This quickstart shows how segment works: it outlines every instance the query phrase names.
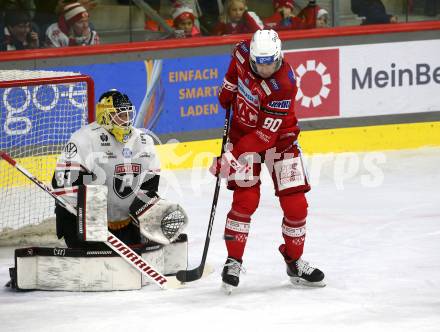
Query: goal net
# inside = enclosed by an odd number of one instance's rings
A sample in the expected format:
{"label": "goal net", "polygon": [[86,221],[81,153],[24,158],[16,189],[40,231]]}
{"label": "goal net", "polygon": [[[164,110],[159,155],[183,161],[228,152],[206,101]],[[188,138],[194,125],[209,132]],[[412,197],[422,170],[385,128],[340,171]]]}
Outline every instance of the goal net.
{"label": "goal net", "polygon": [[[6,152],[44,183],[50,184],[57,159],[72,133],[87,123],[94,121],[94,88],[92,79],[88,76],[70,72],[12,70],[0,70],[0,149]],[[31,244],[50,242],[40,238],[50,233],[49,240],[55,240],[54,203],[53,199],[7,163],[0,158],[0,245]]]}

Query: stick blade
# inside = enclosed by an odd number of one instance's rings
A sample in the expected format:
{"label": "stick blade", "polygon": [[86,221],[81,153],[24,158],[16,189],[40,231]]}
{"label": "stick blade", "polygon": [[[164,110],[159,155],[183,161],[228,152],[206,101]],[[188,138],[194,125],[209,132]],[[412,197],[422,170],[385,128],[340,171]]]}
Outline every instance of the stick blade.
{"label": "stick blade", "polygon": [[180,282],[190,282],[195,281],[201,278],[203,270],[202,271],[201,267],[197,267],[197,268],[190,270],[181,270],[177,272],[176,277]]}
{"label": "stick blade", "polygon": [[203,268],[200,266],[194,269],[190,270],[181,270],[177,272],[176,276],[177,280],[178,280],[183,283],[186,282],[190,282],[195,281],[207,276],[214,272],[214,268],[209,264],[206,264]]}

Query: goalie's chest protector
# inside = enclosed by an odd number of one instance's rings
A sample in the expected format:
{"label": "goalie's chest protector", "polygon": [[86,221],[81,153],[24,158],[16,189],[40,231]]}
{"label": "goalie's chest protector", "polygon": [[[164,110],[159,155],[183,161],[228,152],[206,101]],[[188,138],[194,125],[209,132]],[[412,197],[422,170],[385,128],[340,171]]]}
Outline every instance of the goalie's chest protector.
{"label": "goalie's chest protector", "polygon": [[90,127],[89,135],[82,137],[90,140],[89,144],[83,144],[91,149],[88,153],[84,151],[83,157],[85,161],[85,166],[97,177],[96,182],[99,184],[105,184],[108,188],[108,217],[109,221],[116,221],[128,218],[129,207],[133,200],[142,183],[160,172],[160,165],[156,155],[154,144],[151,137],[134,128],[129,141],[125,144],[117,141],[114,137],[103,128],[99,126],[94,127]]}

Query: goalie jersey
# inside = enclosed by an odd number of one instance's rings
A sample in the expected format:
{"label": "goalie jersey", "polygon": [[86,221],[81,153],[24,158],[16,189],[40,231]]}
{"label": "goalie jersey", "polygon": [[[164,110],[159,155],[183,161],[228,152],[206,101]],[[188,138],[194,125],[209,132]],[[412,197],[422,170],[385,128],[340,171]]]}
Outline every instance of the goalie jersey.
{"label": "goalie jersey", "polygon": [[70,139],[57,162],[52,184],[55,195],[61,195],[74,206],[76,206],[77,189],[80,184],[99,184],[108,186],[108,223],[129,219],[129,208],[140,189],[151,197],[157,195],[159,182],[160,164],[155,149],[153,140],[150,136],[136,128],[132,128],[132,134],[126,143],[119,142],[105,129],[95,122],[93,122],[75,132]]}

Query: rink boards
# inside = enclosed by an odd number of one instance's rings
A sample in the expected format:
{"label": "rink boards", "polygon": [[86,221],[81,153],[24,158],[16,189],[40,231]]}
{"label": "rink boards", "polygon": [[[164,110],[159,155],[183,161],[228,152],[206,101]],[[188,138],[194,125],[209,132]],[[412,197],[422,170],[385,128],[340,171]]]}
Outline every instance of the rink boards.
{"label": "rink boards", "polygon": [[[440,122],[427,122],[425,123],[414,123],[371,126],[318,130],[301,131],[299,142],[304,154],[326,153],[359,152],[390,150],[411,149],[429,146],[440,146]],[[220,152],[221,139],[206,140],[163,145],[157,147],[161,160],[164,169],[186,169],[209,166],[213,156],[217,156]]]}
{"label": "rink boards", "polygon": [[[415,26],[400,26],[374,29],[352,28],[338,36],[331,31],[316,38],[313,34],[305,38],[293,34],[283,34],[285,59],[292,66],[299,89],[295,102],[295,109],[302,130],[299,142],[305,154],[407,149],[440,145],[440,96],[438,92],[440,77],[438,23],[422,23]],[[196,57],[192,46],[178,41],[174,51],[169,53],[170,41],[155,50],[148,45],[128,46],[119,45],[114,49],[110,44],[100,51],[106,57],[98,57],[92,48],[73,62],[63,53],[42,53],[31,65],[23,59],[12,59],[2,64],[16,68],[43,67],[80,72],[94,78],[97,97],[110,86],[129,93],[138,113],[135,126],[150,130],[156,141],[163,169],[184,169],[206,167],[220,150],[224,111],[218,104],[217,93],[230,59],[231,47],[239,40],[232,36],[220,39],[204,39],[204,47],[199,45]],[[23,157],[17,161],[30,166],[37,165],[36,175],[44,181],[50,180],[56,156]],[[31,124],[33,118],[29,112],[9,109],[0,116],[0,142],[9,139],[5,124],[25,120]],[[39,165],[47,165],[45,172],[39,173]],[[22,176],[13,179],[15,184],[20,185]],[[5,179],[0,178],[0,187],[4,186]],[[269,83],[276,89],[277,81]],[[0,161],[0,170],[6,165]],[[125,73],[130,73],[129,81]]]}
{"label": "rink boards", "polygon": [[[302,150],[305,154],[326,153],[357,152],[390,150],[411,149],[429,146],[440,146],[440,121],[438,122],[429,122],[352,127],[302,131],[299,140]],[[157,149],[163,169],[167,170],[201,168],[209,166],[213,157],[219,155],[221,139],[208,139],[206,140],[157,145]],[[21,158],[16,161],[28,168],[32,168],[32,165],[55,165],[57,156],[45,156]],[[35,176],[45,182],[50,182],[53,172],[46,172],[50,167],[46,166],[41,172],[36,171]],[[13,186],[20,186],[29,182],[25,177],[17,173],[13,180]],[[0,168],[9,167],[5,162],[1,161]],[[1,178],[0,187],[5,185],[6,178]]]}

